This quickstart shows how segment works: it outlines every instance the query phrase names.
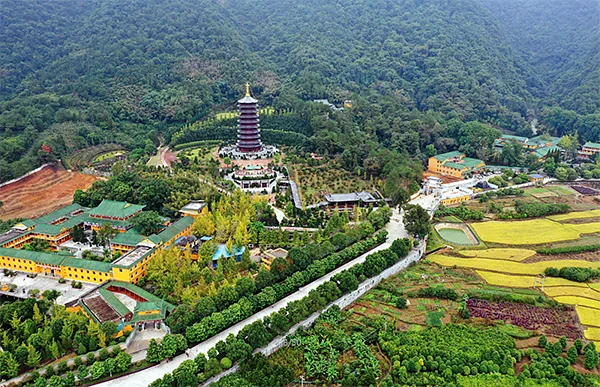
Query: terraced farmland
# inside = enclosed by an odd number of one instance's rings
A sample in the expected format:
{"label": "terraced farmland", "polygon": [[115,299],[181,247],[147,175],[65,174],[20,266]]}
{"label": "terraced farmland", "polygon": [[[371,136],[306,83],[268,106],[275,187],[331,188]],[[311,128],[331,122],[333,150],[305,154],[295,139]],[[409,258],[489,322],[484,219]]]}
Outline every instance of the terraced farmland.
{"label": "terraced farmland", "polygon": [[546,268],[550,267],[554,267],[559,269],[563,267],[581,267],[598,268],[599,262],[591,262],[579,260],[562,260],[546,261],[530,263],[522,263],[496,259],[470,258],[463,258],[434,254],[427,259],[444,266],[457,266],[479,270],[491,271],[510,274],[533,275],[538,275],[543,273]]}
{"label": "terraced farmland", "polygon": [[515,261],[519,262],[524,260],[536,254],[536,251],[532,250],[525,249],[509,248],[491,248],[493,249],[477,250],[464,250],[460,252],[463,256],[467,257],[478,258],[488,258]]}
{"label": "terraced farmland", "polygon": [[[533,287],[535,280],[540,278],[535,276],[515,275],[498,273],[480,270],[475,270],[487,283],[491,285],[518,288],[529,288]],[[589,286],[584,283],[578,283],[566,280],[567,279],[547,277],[544,282],[544,287],[545,291],[555,287],[579,287],[586,288]]]}
{"label": "terraced farmland", "polygon": [[570,227],[548,219],[534,219],[536,220],[516,221],[507,222],[497,221],[492,221],[479,223],[475,223],[471,225],[478,235],[483,241],[507,245],[533,245],[578,239],[580,235],[580,231]]}

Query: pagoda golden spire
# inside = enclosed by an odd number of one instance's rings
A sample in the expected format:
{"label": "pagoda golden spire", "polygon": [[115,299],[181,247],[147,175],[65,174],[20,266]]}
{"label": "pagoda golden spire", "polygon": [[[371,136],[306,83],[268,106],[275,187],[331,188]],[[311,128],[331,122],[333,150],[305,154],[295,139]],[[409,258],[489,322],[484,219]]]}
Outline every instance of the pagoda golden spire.
{"label": "pagoda golden spire", "polygon": [[250,83],[248,82],[246,82],[246,92],[245,96],[247,97],[251,97],[250,88]]}

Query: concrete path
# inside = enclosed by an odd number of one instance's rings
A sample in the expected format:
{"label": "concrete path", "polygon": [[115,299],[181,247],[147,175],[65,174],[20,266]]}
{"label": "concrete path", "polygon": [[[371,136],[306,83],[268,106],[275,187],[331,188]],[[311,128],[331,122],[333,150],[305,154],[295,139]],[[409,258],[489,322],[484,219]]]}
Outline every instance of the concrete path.
{"label": "concrete path", "polygon": [[[388,232],[388,239],[382,244],[377,247],[307,285],[271,306],[258,312],[250,317],[201,343],[190,349],[190,358],[194,358],[197,354],[202,353],[206,354],[209,349],[215,346],[218,341],[225,340],[230,333],[236,335],[243,327],[261,319],[283,308],[293,301],[299,300],[308,295],[311,290],[315,289],[322,284],[330,280],[334,275],[355,265],[364,262],[367,256],[375,252],[389,248],[394,240],[401,238],[408,237],[403,224],[402,215],[398,210],[394,210],[392,218],[386,229]],[[162,363],[155,366],[131,375],[126,375],[117,379],[98,384],[99,387],[119,387],[146,386],[155,380],[162,377],[164,374],[173,372],[183,361],[189,358],[184,354],[176,357],[167,363]]]}

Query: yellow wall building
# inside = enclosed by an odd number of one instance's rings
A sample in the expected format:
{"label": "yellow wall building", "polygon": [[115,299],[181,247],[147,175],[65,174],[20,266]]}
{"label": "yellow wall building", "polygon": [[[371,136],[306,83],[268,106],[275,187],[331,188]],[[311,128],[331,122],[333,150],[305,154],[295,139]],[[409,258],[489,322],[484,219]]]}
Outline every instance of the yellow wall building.
{"label": "yellow wall building", "polygon": [[[170,245],[178,238],[190,234],[193,221],[193,217],[183,217],[158,234],[147,237],[140,236],[140,241],[125,254],[114,262],[110,263],[76,258],[59,254],[21,250],[16,248],[0,247],[0,268],[38,274],[84,282],[100,283],[110,280],[115,280],[128,283],[137,283],[142,277],[146,275],[149,262],[158,252]],[[0,239],[0,246],[23,244],[25,240],[36,238],[40,234],[20,229],[2,235]]]}
{"label": "yellow wall building", "polygon": [[472,173],[480,170],[486,165],[482,160],[465,157],[464,153],[456,151],[433,156],[428,161],[428,170],[433,172],[460,178],[469,173]]}

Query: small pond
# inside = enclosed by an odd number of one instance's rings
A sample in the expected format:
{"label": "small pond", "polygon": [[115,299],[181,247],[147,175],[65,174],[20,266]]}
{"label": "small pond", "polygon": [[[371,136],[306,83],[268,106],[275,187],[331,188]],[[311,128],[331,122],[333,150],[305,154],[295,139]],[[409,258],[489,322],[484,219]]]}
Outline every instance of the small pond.
{"label": "small pond", "polygon": [[469,238],[466,234],[464,230],[456,228],[441,228],[437,230],[438,232],[443,239],[451,243],[461,245],[475,245]]}

